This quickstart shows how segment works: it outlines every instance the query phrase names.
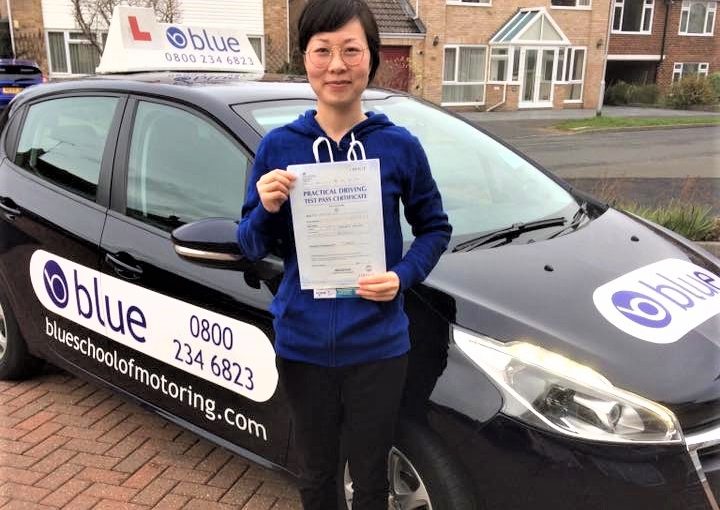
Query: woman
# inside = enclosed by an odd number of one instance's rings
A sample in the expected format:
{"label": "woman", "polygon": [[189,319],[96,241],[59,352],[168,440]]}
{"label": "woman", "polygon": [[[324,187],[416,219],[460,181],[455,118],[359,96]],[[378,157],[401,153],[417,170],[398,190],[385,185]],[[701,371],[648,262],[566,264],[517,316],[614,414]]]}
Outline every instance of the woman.
{"label": "woman", "polygon": [[[362,112],[361,96],[379,66],[379,38],[376,20],[363,0],[309,0],[299,20],[299,44],[310,84],[317,96],[317,109],[309,111],[292,123],[269,132],[260,143],[238,233],[238,241],[249,260],[259,260],[280,243],[283,247],[285,274],[271,307],[276,335],[275,347],[281,384],[289,399],[295,444],[301,468],[301,497],[305,509],[335,509],[337,505],[337,474],[341,430],[348,438],[350,471],[354,489],[353,509],[387,510],[388,487],[387,462],[404,383],[409,346],[408,325],[401,292],[424,279],[447,247],[451,230],[425,155],[418,140],[403,128],[393,125],[385,115]],[[313,291],[301,290],[288,198],[295,176],[284,170],[291,164],[314,163],[313,144],[319,139],[332,140],[322,146],[333,153],[320,156],[324,161],[354,159],[360,143],[368,159],[380,159],[387,272],[360,278],[355,299],[315,299]],[[399,210],[400,199],[416,239],[403,257]]]}

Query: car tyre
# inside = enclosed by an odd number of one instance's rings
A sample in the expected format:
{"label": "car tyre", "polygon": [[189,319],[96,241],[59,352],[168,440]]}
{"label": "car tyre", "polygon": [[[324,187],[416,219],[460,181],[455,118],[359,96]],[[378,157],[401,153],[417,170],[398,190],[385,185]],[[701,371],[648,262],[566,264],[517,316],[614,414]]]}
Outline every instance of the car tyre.
{"label": "car tyre", "polygon": [[[410,422],[404,422],[399,425],[396,441],[388,457],[388,474],[390,489],[388,507],[392,510],[477,510],[469,480],[467,476],[451,453],[436,434],[425,426]],[[345,464],[344,475],[344,494],[347,509],[351,508],[352,496],[352,485],[347,464]]]}
{"label": "car tyre", "polygon": [[0,292],[0,380],[16,380],[30,377],[36,373],[42,365],[42,361],[29,353],[25,342],[20,333],[17,322],[9,303],[4,294]]}

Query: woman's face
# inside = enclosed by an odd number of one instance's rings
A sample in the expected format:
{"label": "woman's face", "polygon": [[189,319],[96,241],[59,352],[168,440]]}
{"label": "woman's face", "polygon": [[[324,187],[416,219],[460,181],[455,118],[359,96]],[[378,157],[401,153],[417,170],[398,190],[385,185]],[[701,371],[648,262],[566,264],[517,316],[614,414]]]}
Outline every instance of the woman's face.
{"label": "woman's face", "polygon": [[361,95],[368,83],[370,68],[370,55],[364,30],[359,20],[355,18],[333,32],[318,32],[309,40],[304,58],[305,66],[309,82],[322,105],[334,108],[344,109],[358,103]]}

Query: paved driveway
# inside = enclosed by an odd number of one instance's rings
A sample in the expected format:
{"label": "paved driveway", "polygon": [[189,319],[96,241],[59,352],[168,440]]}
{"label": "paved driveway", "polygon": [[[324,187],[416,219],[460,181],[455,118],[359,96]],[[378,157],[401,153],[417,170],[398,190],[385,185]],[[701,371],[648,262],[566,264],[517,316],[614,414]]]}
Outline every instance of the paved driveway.
{"label": "paved driveway", "polygon": [[0,382],[0,510],[29,509],[78,509],[110,510],[127,509],[276,510],[301,508],[297,491],[284,476],[256,466],[106,391],[51,367],[40,377],[24,382]]}

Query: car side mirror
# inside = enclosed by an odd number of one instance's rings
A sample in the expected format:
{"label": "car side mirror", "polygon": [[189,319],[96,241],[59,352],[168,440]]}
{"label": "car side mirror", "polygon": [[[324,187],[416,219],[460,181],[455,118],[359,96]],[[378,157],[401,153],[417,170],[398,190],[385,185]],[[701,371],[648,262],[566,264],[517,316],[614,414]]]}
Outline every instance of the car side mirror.
{"label": "car side mirror", "polygon": [[241,251],[236,238],[237,223],[233,220],[221,218],[210,218],[188,223],[172,231],[171,236],[175,251],[180,257],[188,261],[216,267],[224,267],[230,269],[241,269],[241,265],[248,265]]}
{"label": "car side mirror", "polygon": [[[280,257],[270,256],[258,262],[250,262],[244,256],[237,242],[236,232],[238,223],[234,220],[223,218],[210,218],[188,223],[172,231],[171,236],[175,251],[182,259],[198,264],[211,267],[243,271],[249,284],[259,287],[259,281],[275,282],[283,271],[283,265]],[[257,285],[253,283],[258,280]]]}

